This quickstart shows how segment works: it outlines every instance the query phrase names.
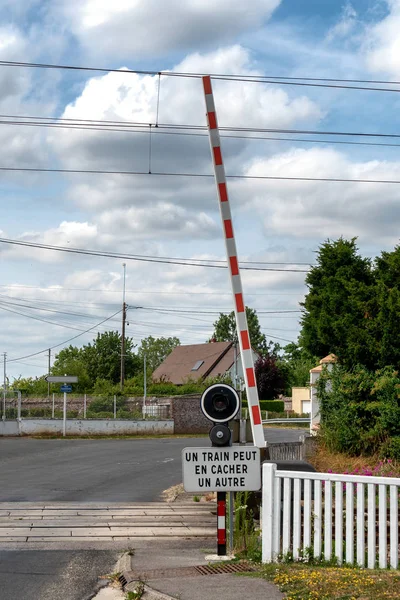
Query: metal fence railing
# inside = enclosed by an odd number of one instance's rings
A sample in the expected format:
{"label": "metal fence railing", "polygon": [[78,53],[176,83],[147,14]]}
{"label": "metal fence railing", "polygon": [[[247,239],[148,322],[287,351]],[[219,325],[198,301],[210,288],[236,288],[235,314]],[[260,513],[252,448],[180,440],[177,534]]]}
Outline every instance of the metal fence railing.
{"label": "metal fence railing", "polygon": [[53,393],[49,396],[25,396],[18,391],[2,392],[1,416],[3,420],[12,420],[20,418],[51,419],[117,419],[132,420],[155,419],[170,419],[170,407],[167,403],[159,404],[153,400],[133,399],[119,396],[79,394],[66,394],[65,415],[64,414],[64,393]]}

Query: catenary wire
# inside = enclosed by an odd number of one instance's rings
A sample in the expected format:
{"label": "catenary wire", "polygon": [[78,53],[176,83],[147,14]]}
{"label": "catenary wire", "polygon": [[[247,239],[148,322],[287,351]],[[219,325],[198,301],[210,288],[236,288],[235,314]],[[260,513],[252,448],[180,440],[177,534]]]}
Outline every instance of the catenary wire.
{"label": "catenary wire", "polygon": [[[347,89],[370,91],[399,92],[400,90],[396,88],[378,88],[362,86],[349,86],[338,83],[340,82],[360,82],[371,83],[367,80],[320,79],[314,78],[301,78],[301,82],[296,78],[285,77],[286,81],[281,78],[272,79],[271,76],[255,75],[242,75],[210,74],[213,79],[225,81],[237,81],[251,83],[299,85],[304,86]],[[185,73],[173,71],[128,69],[126,68],[122,69],[95,67],[42,63],[37,63],[21,61],[4,61],[0,61],[0,66],[7,67],[20,67],[31,68],[54,69],[63,70],[96,72],[143,75],[149,75],[161,77],[193,78],[197,79],[207,74],[204,73]],[[387,82],[374,81],[373,84],[399,85],[396,81]],[[321,84],[314,83],[317,81],[326,81]]]}
{"label": "catenary wire", "polygon": [[[163,177],[161,176],[172,177],[214,178],[214,174],[190,173],[153,172],[143,171],[122,171],[69,169],[15,167],[0,167],[0,171],[11,172],[57,173],[74,174],[91,174],[143,176]],[[310,182],[354,183],[371,184],[400,184],[400,180],[359,179],[352,178],[304,177],[270,176],[232,175],[227,175],[226,179],[259,180],[264,180]]]}
{"label": "catenary wire", "polygon": [[[27,116],[20,116],[21,119],[35,119],[52,120],[54,123],[21,121],[0,121],[0,125],[43,127],[90,131],[113,132],[149,135],[148,129],[151,125],[153,134],[160,135],[186,136],[208,138],[208,133],[198,133],[184,130],[197,129],[204,129],[200,126],[180,125],[169,124],[165,125],[139,123],[135,124],[121,121],[110,122],[85,119],[69,119]],[[259,130],[242,128],[239,131],[247,132],[252,135],[221,134],[220,138],[260,141],[264,140],[269,141],[310,143],[352,145],[387,147],[400,147],[399,143],[359,142],[347,140],[328,140],[263,136],[253,135]],[[277,129],[261,131],[279,133],[287,135],[290,131],[310,135],[360,136],[367,137],[400,137],[396,134],[353,132],[327,132]],[[4,118],[12,118],[11,114],[0,116]],[[237,129],[230,127],[228,131],[233,132]],[[65,121],[76,121],[76,123],[65,123]],[[162,130],[163,126],[171,130]],[[96,123],[104,124],[97,127]],[[174,128],[180,129],[173,132]]]}

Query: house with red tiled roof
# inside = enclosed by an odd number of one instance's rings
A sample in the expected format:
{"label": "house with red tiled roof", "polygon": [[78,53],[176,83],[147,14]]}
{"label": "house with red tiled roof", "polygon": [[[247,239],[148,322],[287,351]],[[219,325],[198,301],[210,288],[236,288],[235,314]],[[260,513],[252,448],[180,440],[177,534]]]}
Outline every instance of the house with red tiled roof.
{"label": "house with red tiled roof", "polygon": [[[152,381],[168,381],[175,384],[180,385],[190,381],[201,381],[210,378],[215,378],[219,376],[229,375],[233,381],[235,368],[235,354],[236,356],[236,373],[239,380],[243,378],[243,374],[239,351],[235,352],[235,350],[233,342],[209,342],[211,343],[188,345],[182,345],[175,347],[161,365],[152,373]],[[258,357],[257,353],[254,352],[254,362]]]}

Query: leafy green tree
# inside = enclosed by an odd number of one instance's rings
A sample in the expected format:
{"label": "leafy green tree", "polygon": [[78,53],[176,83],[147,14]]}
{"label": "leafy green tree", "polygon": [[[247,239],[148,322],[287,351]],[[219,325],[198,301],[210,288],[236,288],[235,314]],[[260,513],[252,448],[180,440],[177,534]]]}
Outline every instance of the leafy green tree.
{"label": "leafy green tree", "polygon": [[[70,346],[60,351],[56,357],[52,370],[52,375],[78,375],[79,381],[75,386],[76,391],[87,391],[93,387],[98,379],[106,380],[112,384],[120,382],[121,360],[121,335],[116,331],[110,331],[97,335],[93,342],[85,345],[81,348]],[[132,377],[140,368],[140,358],[133,352],[134,346],[132,338],[125,338],[125,369],[126,377]]]}
{"label": "leafy green tree", "polygon": [[155,338],[151,336],[142,339],[138,349],[138,355],[142,362],[145,355],[146,357],[146,365],[148,371],[153,372],[166,358],[176,346],[180,345],[180,340],[176,337],[172,337],[164,338],[166,337]]}
{"label": "leafy green tree", "polygon": [[394,365],[397,369],[400,365],[400,247],[398,246],[391,252],[382,252],[381,256],[376,258],[375,265],[375,273],[377,281],[377,296],[376,298],[378,309],[376,328],[376,336],[379,355],[378,366],[383,367],[387,365]]}
{"label": "leafy green tree", "polygon": [[305,278],[309,291],[302,305],[304,309],[300,339],[300,344],[310,355],[322,357],[332,352],[337,355],[341,363],[351,368],[360,363],[370,368],[376,367],[379,351],[376,341],[376,314],[377,310],[375,274],[369,259],[360,256],[354,239],[348,241],[341,238],[336,241],[327,241],[318,249],[317,262]]}
{"label": "leafy green tree", "polygon": [[319,358],[313,356],[303,348],[294,342],[287,344],[284,348],[284,352],[281,360],[286,376],[286,390],[290,395],[291,387],[302,387],[307,385],[310,380],[310,370],[318,364]]}
{"label": "leafy green tree", "polygon": [[68,375],[74,375],[78,377],[78,383],[73,385],[73,391],[80,392],[84,392],[90,390],[94,383],[93,379],[89,376],[87,367],[85,360],[83,349],[70,345],[70,346],[61,350],[57,355],[51,370],[52,374],[60,376],[67,374]]}
{"label": "leafy green tree", "polygon": [[47,395],[48,388],[48,384],[44,376],[40,377],[32,377],[24,378],[20,376],[20,377],[14,379],[11,385],[11,389],[20,391],[24,394],[29,395]]}
{"label": "leafy green tree", "polygon": [[[114,383],[120,382],[121,362],[121,335],[116,331],[110,331],[98,335],[93,342],[82,347],[82,355],[85,366],[93,381],[100,379],[105,379]],[[140,368],[140,362],[133,351],[134,347],[132,338],[125,338],[125,374],[127,378],[133,376],[136,371]]]}
{"label": "leafy green tree", "polygon": [[[266,336],[262,333],[258,317],[256,310],[250,308],[246,305],[246,314],[248,326],[251,345],[256,352],[261,355],[276,355],[279,349],[279,345],[269,342],[268,344]],[[238,339],[237,335],[235,314],[233,310],[230,314],[220,313],[219,317],[214,323],[214,330],[212,338],[219,342],[226,341],[231,341],[238,344]]]}

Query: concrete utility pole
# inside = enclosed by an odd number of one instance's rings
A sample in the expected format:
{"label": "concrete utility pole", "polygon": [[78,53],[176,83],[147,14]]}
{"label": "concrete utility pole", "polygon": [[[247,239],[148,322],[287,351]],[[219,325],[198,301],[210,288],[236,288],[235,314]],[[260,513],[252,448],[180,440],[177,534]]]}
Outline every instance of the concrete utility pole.
{"label": "concrete utility pole", "polygon": [[[49,347],[48,354],[48,375],[50,375],[51,365],[51,350]],[[48,382],[48,389],[47,400],[49,403],[50,397],[50,382]]]}
{"label": "concrete utility pole", "polygon": [[123,265],[124,272],[123,279],[123,294],[122,317],[122,322],[121,345],[121,358],[120,381],[120,385],[122,391],[125,379],[125,334],[126,320],[127,306],[125,300],[125,293],[126,271],[126,265],[124,262]]}
{"label": "concrete utility pole", "polygon": [[4,371],[3,390],[3,417],[2,415],[3,421],[5,421],[6,417],[6,394],[7,390],[6,371],[6,359],[7,353],[3,352],[4,362]]}

